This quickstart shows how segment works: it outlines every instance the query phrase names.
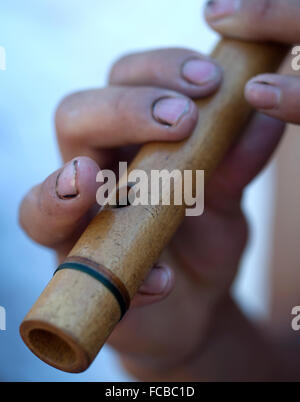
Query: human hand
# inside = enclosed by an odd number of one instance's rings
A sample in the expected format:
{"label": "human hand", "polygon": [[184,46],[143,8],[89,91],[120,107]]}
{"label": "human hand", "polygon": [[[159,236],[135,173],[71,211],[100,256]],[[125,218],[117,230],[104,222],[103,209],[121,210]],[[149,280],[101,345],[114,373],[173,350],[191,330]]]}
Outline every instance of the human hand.
{"label": "human hand", "polygon": [[[60,261],[64,258],[98,209],[95,197],[97,186],[95,178],[99,169],[114,168],[118,161],[130,161],[140,144],[151,141],[177,141],[185,138],[193,132],[198,116],[198,111],[192,99],[207,96],[217,89],[221,82],[221,70],[202,56],[189,50],[179,49],[167,49],[131,55],[122,59],[112,68],[109,87],[103,89],[80,92],[65,98],[57,110],[56,119],[58,139],[64,160],[69,162],[28,193],[20,207],[20,223],[33,240],[56,250]],[[206,188],[205,212],[203,216],[186,218],[180,229],[156,266],[150,273],[132,303],[130,310],[111,335],[110,342],[119,352],[124,363],[131,372],[146,378],[147,372],[179,367],[198,353],[203,344],[214,316],[215,309],[227,295],[238,268],[239,260],[247,240],[247,226],[240,204],[243,189],[259,173],[274,150],[281,136],[283,125],[277,120],[258,114],[241,136],[240,140],[231,150]]]}

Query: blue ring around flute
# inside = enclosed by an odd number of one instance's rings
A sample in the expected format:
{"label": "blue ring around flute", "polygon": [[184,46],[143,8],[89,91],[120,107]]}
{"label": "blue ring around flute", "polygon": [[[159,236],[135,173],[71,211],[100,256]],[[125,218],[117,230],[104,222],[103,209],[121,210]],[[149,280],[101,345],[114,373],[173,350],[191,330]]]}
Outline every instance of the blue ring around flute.
{"label": "blue ring around flute", "polygon": [[115,297],[119,305],[121,313],[120,319],[122,319],[127,310],[127,306],[120,292],[116,286],[103,275],[95,270],[86,265],[76,262],[64,262],[58,267],[54,273],[54,275],[59,271],[66,269],[71,269],[75,270],[80,271],[92,277],[98,281],[106,287]]}

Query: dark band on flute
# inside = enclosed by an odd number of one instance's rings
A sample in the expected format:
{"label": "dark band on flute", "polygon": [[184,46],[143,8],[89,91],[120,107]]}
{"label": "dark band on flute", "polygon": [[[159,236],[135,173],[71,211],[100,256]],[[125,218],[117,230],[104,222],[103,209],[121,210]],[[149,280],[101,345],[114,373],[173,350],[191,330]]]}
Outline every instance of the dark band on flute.
{"label": "dark band on flute", "polygon": [[120,319],[122,318],[128,309],[130,304],[130,297],[127,290],[125,286],[120,279],[104,266],[93,261],[87,258],[82,257],[78,256],[73,256],[71,257],[67,257],[63,263],[58,267],[54,273],[54,275],[59,271],[66,269],[71,269],[80,271],[85,273],[97,280],[107,288],[115,297],[119,305],[121,313]]}

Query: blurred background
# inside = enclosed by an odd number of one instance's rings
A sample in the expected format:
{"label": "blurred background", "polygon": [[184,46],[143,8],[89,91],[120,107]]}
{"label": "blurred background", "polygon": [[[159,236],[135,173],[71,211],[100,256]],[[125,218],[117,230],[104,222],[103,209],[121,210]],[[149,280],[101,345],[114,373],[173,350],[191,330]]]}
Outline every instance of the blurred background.
{"label": "blurred background", "polygon": [[[84,373],[75,375],[59,372],[43,363],[28,351],[19,336],[18,327],[22,319],[50,279],[55,267],[55,259],[52,252],[33,243],[26,237],[18,226],[17,213],[19,203],[30,187],[39,182],[60,166],[60,158],[56,143],[53,122],[53,114],[57,103],[67,93],[86,88],[104,86],[111,63],[122,54],[151,48],[177,46],[192,48],[204,52],[210,52],[218,38],[205,24],[202,15],[205,0],[142,0],[84,0],[43,0],[11,0],[0,4],[0,45],[6,48],[6,71],[0,71],[0,128],[1,138],[0,161],[1,206],[0,211],[0,253],[1,257],[0,280],[0,306],[5,306],[7,313],[7,331],[0,331],[0,381],[125,381],[131,379],[122,370],[113,351],[107,347],[101,352],[92,367]],[[285,318],[290,319],[290,305],[298,305],[297,298],[297,236],[300,232],[300,224],[297,220],[296,210],[300,196],[298,186],[293,185],[297,179],[297,165],[299,158],[297,134],[294,127],[281,147],[277,157],[247,190],[244,202],[245,209],[250,221],[251,237],[233,292],[246,314],[256,319],[271,320],[279,331]],[[273,297],[272,288],[283,297]],[[291,194],[288,200],[283,195],[287,193]]]}

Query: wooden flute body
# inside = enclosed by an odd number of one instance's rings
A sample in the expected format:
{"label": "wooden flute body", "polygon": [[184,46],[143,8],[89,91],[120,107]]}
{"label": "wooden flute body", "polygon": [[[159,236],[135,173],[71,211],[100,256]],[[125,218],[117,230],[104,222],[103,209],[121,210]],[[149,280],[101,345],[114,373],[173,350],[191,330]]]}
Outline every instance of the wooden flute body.
{"label": "wooden flute body", "polygon": [[[20,329],[23,340],[34,353],[48,364],[65,371],[74,372],[81,372],[89,366],[129,305],[130,300],[135,294],[149,270],[154,264],[184,218],[186,205],[174,205],[129,206],[122,208],[105,208],[92,221],[73,248],[64,264],[51,281],[22,323]],[[199,121],[191,137],[187,140],[176,143],[153,143],[144,145],[128,169],[142,169],[150,176],[151,170],[204,170],[206,179],[210,176],[236,138],[251,115],[251,109],[244,98],[244,86],[251,77],[264,72],[273,72],[278,68],[286,53],[286,49],[274,44],[248,43],[231,40],[222,40],[212,54],[224,69],[224,81],[219,91],[214,95],[198,102],[200,113]]]}

